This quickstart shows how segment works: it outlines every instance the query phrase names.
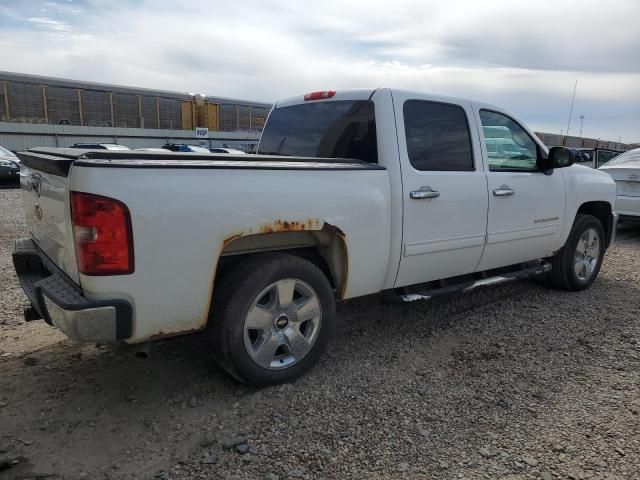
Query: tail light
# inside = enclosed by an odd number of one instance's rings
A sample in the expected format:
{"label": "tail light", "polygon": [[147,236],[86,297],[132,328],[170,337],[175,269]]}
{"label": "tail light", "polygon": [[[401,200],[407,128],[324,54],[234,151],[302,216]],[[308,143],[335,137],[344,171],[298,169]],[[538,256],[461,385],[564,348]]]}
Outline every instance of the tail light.
{"label": "tail light", "polygon": [[133,241],[130,214],[126,205],[118,200],[98,195],[78,192],[71,192],[71,211],[75,245],[79,272],[88,275],[121,275],[134,273]]}
{"label": "tail light", "polygon": [[316,100],[325,99],[333,97],[336,93],[336,91],[332,90],[328,91],[319,91],[308,93],[304,95],[304,99],[305,101]]}

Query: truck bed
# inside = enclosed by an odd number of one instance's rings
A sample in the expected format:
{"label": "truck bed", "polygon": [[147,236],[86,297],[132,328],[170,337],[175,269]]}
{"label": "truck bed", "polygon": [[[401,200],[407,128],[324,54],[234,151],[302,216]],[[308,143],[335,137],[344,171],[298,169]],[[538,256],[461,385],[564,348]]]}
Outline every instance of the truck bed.
{"label": "truck bed", "polygon": [[[21,175],[27,221],[35,248],[75,284],[87,300],[95,303],[121,301],[131,304],[131,334],[125,341],[136,342],[202,329],[207,323],[219,260],[224,257],[286,248],[314,248],[340,258],[333,267],[340,282],[336,292],[340,299],[382,290],[390,261],[390,183],[387,168],[359,160],[284,156],[146,152],[45,148],[35,148],[20,154],[23,164]],[[87,275],[78,270],[70,201],[73,191],[113,199],[125,204],[130,213],[133,267],[132,273],[113,275]]]}

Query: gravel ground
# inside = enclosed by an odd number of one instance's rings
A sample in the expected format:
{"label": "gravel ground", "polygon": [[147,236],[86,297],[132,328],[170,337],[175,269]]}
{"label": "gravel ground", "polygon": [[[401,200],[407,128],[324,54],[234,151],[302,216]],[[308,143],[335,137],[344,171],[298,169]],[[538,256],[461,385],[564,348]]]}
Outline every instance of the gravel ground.
{"label": "gravel ground", "polygon": [[530,281],[492,289],[447,301],[399,306],[383,306],[376,295],[338,305],[340,332],[318,366],[296,383],[258,390],[236,384],[214,364],[200,335],[156,343],[149,359],[136,359],[131,349],[73,343],[42,322],[23,323],[21,313],[25,300],[12,271],[10,256],[13,238],[26,236],[18,190],[0,190],[0,475],[7,478],[174,479],[365,479],[640,479],[640,227],[623,227],[595,285],[586,292],[570,293],[548,290]]}

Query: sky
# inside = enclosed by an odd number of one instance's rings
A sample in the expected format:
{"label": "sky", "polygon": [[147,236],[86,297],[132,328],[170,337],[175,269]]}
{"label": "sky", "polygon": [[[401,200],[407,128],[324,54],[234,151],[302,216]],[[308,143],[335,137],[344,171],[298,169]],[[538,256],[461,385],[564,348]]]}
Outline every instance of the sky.
{"label": "sky", "polygon": [[536,131],[566,134],[573,89],[577,83],[570,133],[579,135],[583,115],[583,136],[640,143],[640,0],[448,0],[365,0],[282,1],[278,0],[217,0],[208,2],[187,0],[0,0],[0,70],[269,102],[315,90],[372,87],[394,87],[489,102],[510,110]]}

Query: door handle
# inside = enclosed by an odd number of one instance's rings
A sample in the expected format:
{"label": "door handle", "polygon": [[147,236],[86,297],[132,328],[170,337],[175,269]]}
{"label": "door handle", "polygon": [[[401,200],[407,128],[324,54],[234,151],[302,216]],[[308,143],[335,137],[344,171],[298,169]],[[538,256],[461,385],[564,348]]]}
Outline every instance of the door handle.
{"label": "door handle", "polygon": [[432,189],[428,186],[424,186],[419,189],[420,190],[410,191],[410,199],[424,199],[435,198],[440,196],[440,192]]}
{"label": "door handle", "polygon": [[503,185],[498,188],[493,190],[493,195],[496,196],[510,196],[515,194],[515,191],[508,186],[507,185]]}

